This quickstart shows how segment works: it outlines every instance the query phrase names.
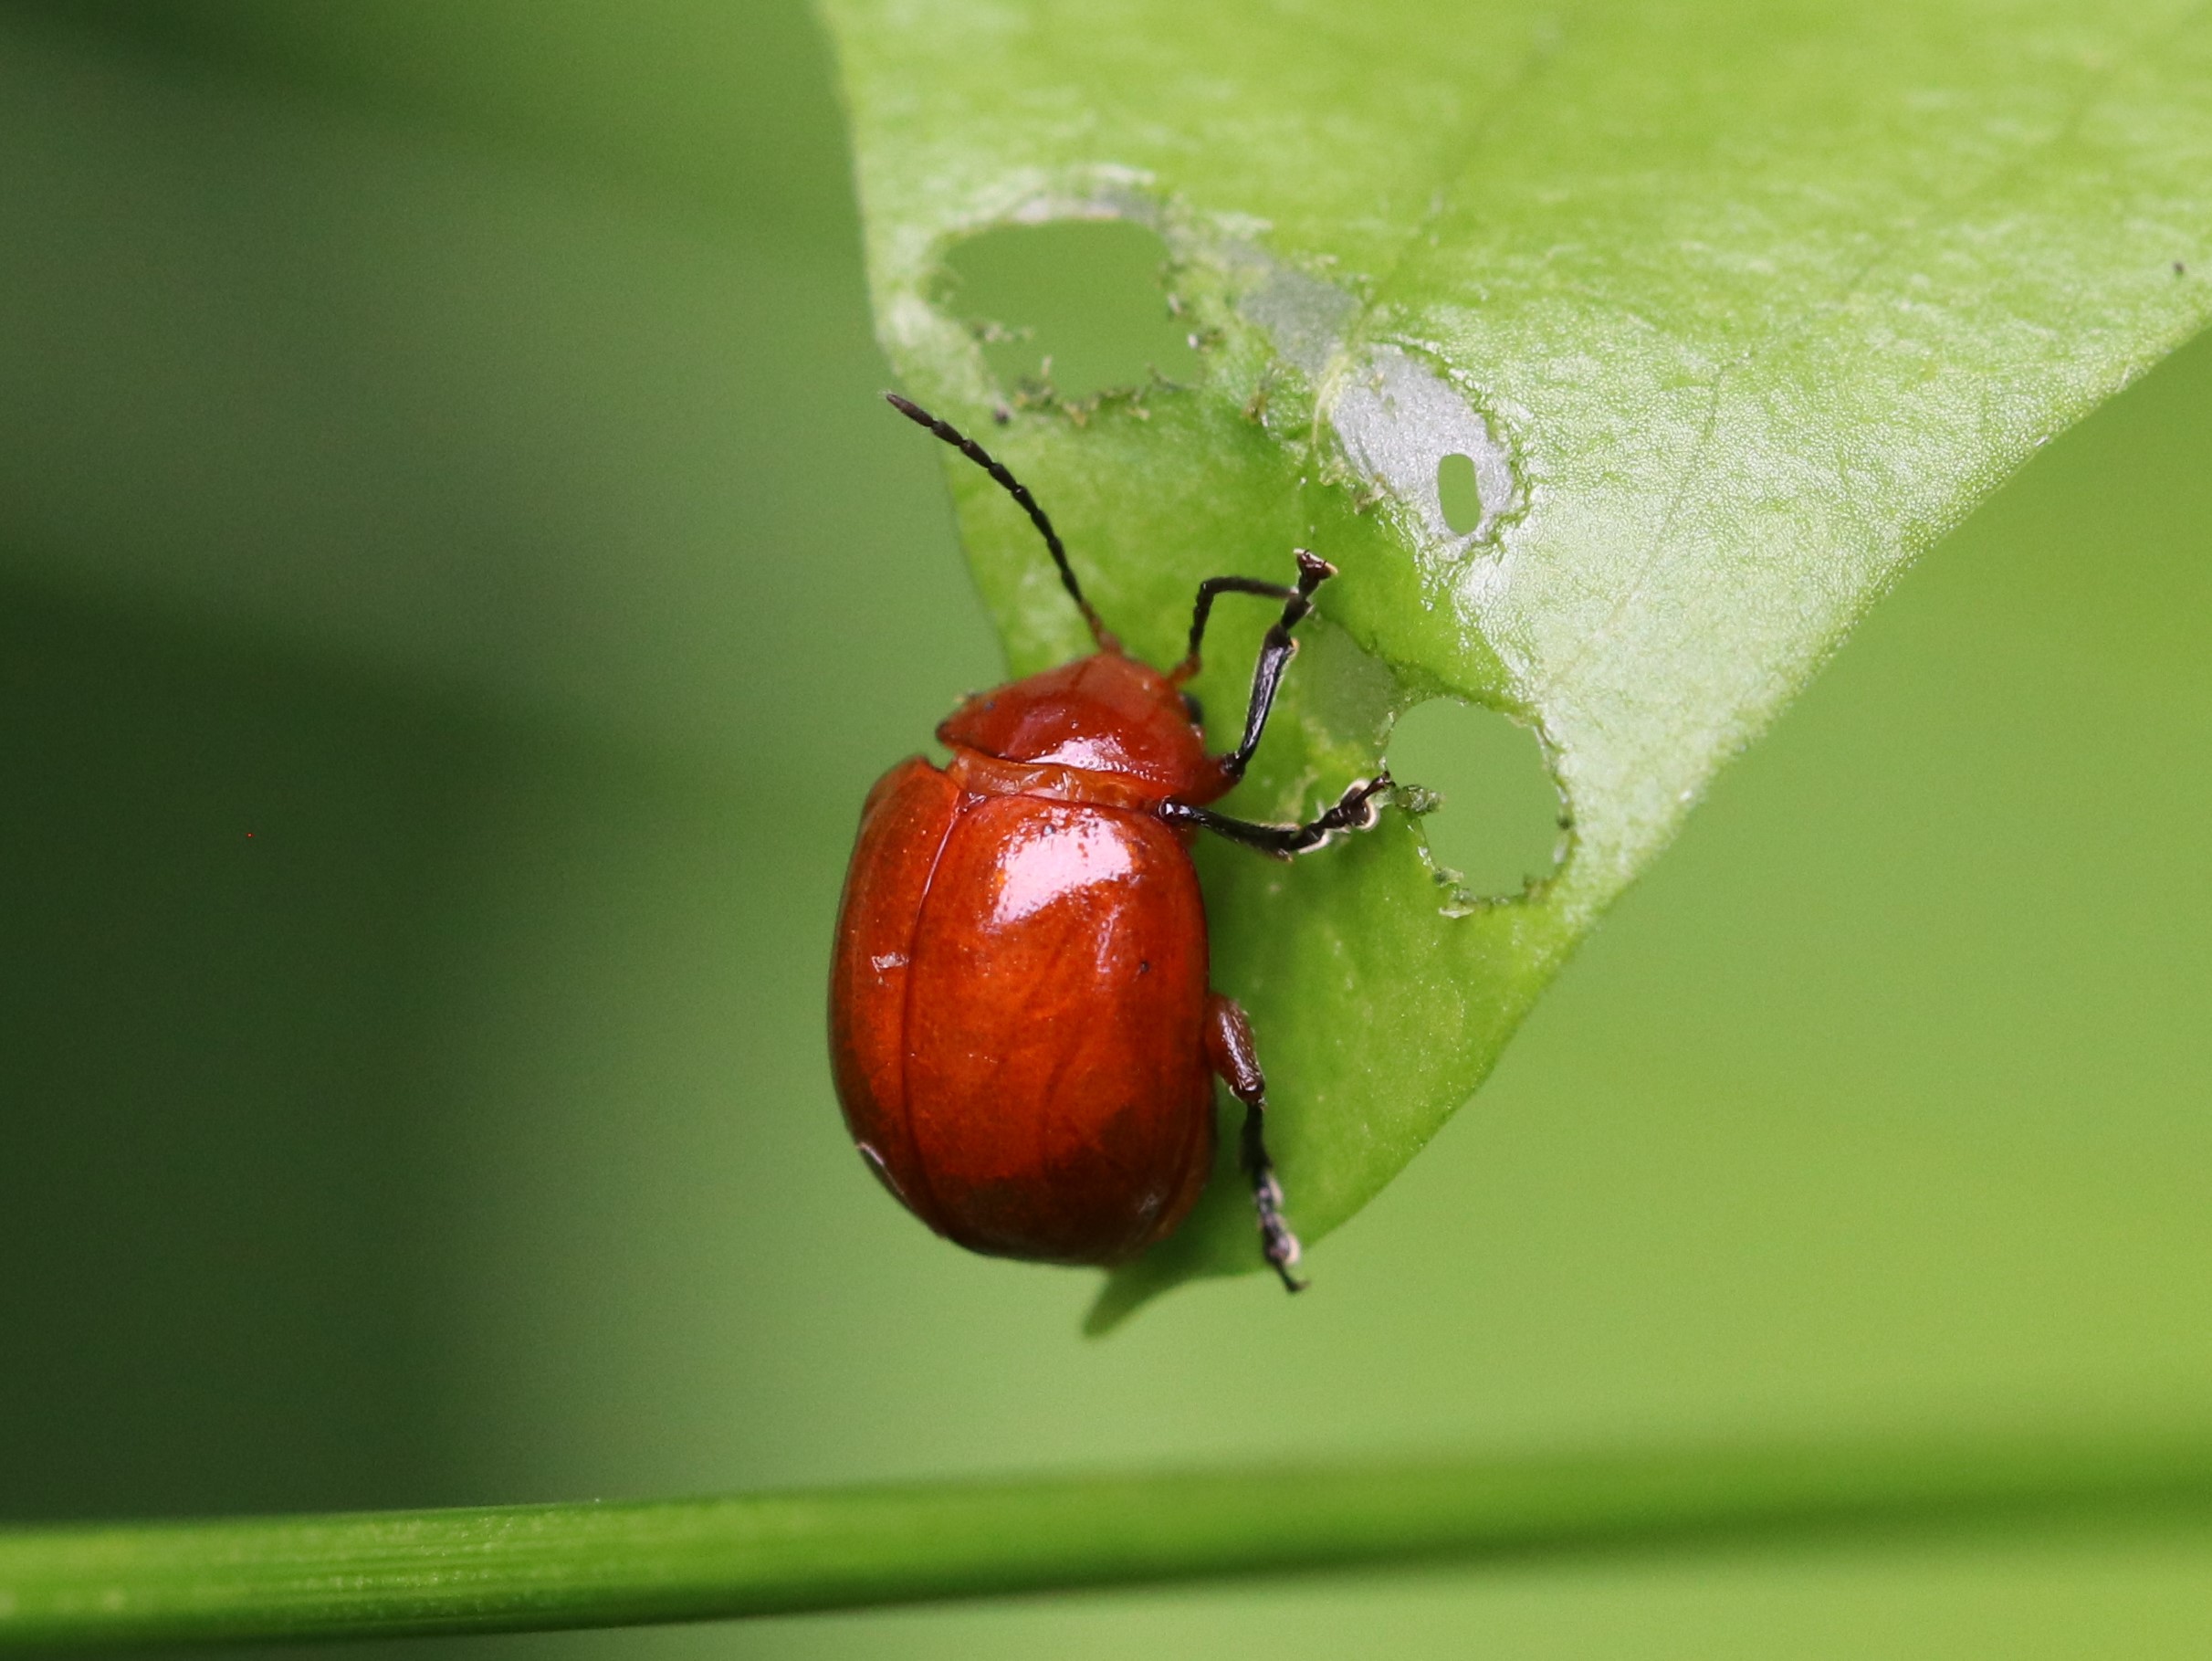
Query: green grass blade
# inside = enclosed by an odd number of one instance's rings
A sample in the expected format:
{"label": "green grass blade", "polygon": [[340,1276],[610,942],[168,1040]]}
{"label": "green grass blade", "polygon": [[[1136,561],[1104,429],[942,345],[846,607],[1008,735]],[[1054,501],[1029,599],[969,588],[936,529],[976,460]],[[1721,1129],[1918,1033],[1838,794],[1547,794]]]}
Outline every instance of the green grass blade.
{"label": "green grass blade", "polygon": [[710,1499],[529,1507],[59,1529],[0,1535],[0,1645],[110,1645],[501,1632],[676,1622],[1452,1558],[1463,1561],[1839,1533],[1874,1535],[1935,1527],[2014,1525],[2061,1516],[2212,1514],[2212,1435],[2199,1433],[1924,1442],[1889,1440],[1550,1457],[1428,1459],[1408,1463],[867,1488]]}

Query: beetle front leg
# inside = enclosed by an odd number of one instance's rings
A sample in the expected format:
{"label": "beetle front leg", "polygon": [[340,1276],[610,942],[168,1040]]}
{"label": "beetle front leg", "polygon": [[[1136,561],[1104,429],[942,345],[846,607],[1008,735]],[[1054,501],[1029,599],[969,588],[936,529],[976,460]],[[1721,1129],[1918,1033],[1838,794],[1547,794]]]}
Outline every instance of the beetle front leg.
{"label": "beetle front leg", "polygon": [[1263,1253],[1289,1292],[1303,1291],[1307,1284],[1291,1272],[1301,1257],[1300,1243],[1284,1216],[1284,1198],[1264,1143],[1265,1081],[1257,1058],[1253,1037],[1246,1014],[1234,1000],[1211,993],[1206,1005],[1205,1041],[1209,1063],[1246,1110],[1242,1135],[1242,1163],[1251,1182]]}
{"label": "beetle front leg", "polygon": [[[1313,610],[1312,596],[1320,584],[1336,574],[1335,567],[1305,549],[1294,551],[1300,574],[1295,589],[1282,591],[1285,603],[1282,614],[1265,634],[1255,667],[1243,734],[1236,747],[1218,759],[1221,773],[1232,783],[1242,779],[1262,738],[1284,671],[1297,647],[1291,632]],[[1202,585],[1185,667],[1195,671],[1200,637],[1212,595]],[[1234,583],[1239,592],[1269,594],[1269,585]]]}
{"label": "beetle front leg", "polygon": [[1240,820],[1173,799],[1163,802],[1157,811],[1170,824],[1205,829],[1248,846],[1284,858],[1318,849],[1341,834],[1372,828],[1380,817],[1375,799],[1394,787],[1394,781],[1386,771],[1372,780],[1357,783],[1347,790],[1337,804],[1305,825],[1269,825]]}

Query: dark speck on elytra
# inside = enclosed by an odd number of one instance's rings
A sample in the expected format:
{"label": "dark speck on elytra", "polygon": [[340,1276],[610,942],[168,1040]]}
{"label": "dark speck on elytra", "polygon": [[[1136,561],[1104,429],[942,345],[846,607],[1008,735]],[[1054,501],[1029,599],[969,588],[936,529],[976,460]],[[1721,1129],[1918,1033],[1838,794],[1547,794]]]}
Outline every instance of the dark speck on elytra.
{"label": "dark speck on elytra", "polygon": [[1137,970],[1140,975],[1148,974],[1150,970],[1150,963],[1146,961],[1140,961]]}

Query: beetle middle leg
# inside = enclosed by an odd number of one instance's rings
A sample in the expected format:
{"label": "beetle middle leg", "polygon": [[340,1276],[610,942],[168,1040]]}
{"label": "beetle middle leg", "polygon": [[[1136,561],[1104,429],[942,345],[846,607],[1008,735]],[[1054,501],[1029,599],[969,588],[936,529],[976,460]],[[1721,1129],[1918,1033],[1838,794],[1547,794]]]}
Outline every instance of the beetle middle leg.
{"label": "beetle middle leg", "polygon": [[1209,993],[1205,1019],[1205,1043],[1209,1063],[1246,1110],[1242,1133],[1242,1164],[1251,1182],[1263,1253],[1289,1292],[1303,1290],[1307,1284],[1292,1273],[1301,1256],[1300,1243],[1284,1215],[1284,1198],[1264,1143],[1265,1085],[1248,1018],[1237,1002],[1219,993]]}
{"label": "beetle middle leg", "polygon": [[1391,776],[1385,771],[1371,780],[1353,783],[1334,805],[1305,825],[1274,825],[1241,820],[1171,798],[1160,804],[1157,811],[1168,823],[1209,830],[1237,843],[1284,858],[1318,849],[1341,834],[1372,828],[1380,816],[1376,799],[1395,786]]}

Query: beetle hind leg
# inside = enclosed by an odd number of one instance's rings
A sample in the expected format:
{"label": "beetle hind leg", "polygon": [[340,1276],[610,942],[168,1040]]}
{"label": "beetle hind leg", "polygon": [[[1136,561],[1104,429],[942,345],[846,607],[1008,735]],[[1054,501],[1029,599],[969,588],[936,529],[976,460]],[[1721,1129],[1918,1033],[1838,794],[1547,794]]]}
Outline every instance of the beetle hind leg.
{"label": "beetle hind leg", "polygon": [[1236,1001],[1214,993],[1207,1000],[1205,1040],[1209,1063],[1246,1110],[1242,1133],[1242,1163],[1251,1183],[1263,1254],[1289,1292],[1298,1292],[1308,1285],[1293,1272],[1302,1255],[1300,1244],[1284,1215],[1284,1197],[1264,1142],[1265,1084],[1248,1017]]}

